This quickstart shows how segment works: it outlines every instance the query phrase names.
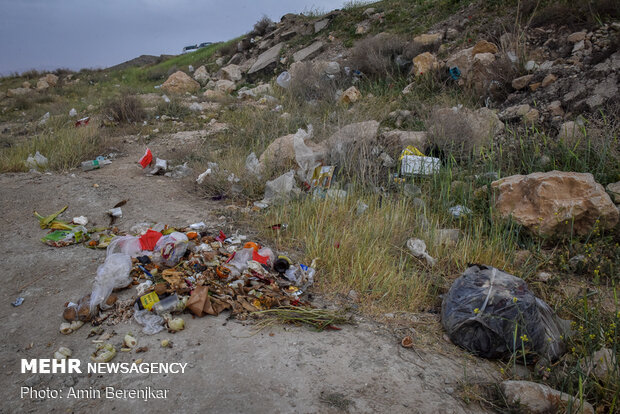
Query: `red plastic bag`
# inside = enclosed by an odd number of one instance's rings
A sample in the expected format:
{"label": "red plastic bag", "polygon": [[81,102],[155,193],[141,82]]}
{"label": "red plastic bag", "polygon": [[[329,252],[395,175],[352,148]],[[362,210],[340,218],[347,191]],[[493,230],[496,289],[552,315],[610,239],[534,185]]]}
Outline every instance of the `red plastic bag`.
{"label": "red plastic bag", "polygon": [[150,165],[153,159],[152,153],[150,149],[148,147],[143,157],[139,160],[139,164],[141,165],[143,169]]}
{"label": "red plastic bag", "polygon": [[140,244],[142,250],[147,250],[151,251],[154,250],[156,244],[159,239],[163,236],[162,233],[149,229],[148,229],[146,233],[139,238]]}

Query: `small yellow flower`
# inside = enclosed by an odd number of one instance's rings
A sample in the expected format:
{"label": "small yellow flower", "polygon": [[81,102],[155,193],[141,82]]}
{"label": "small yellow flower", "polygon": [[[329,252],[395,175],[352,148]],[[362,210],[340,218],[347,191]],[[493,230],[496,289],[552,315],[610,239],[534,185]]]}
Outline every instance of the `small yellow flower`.
{"label": "small yellow flower", "polygon": [[529,340],[529,339],[526,334],[524,334],[520,336],[520,339],[524,342],[528,342]]}
{"label": "small yellow flower", "polygon": [[475,308],[474,311],[475,314],[478,314],[480,312],[479,308]]}
{"label": "small yellow flower", "polygon": [[505,372],[504,368],[500,368],[500,372],[501,374],[505,374]]}
{"label": "small yellow flower", "polygon": [[589,336],[591,340],[594,340],[596,337],[596,335],[594,334],[590,334]]}
{"label": "small yellow flower", "polygon": [[576,349],[575,347],[572,347],[571,350],[572,353],[575,353]]}
{"label": "small yellow flower", "polygon": [[517,297],[513,297],[513,303],[517,303],[518,300]]}
{"label": "small yellow flower", "polygon": [[549,367],[547,367],[546,370],[547,372],[551,372],[551,368]]}
{"label": "small yellow flower", "polygon": [[594,276],[598,276],[599,275],[599,271],[600,270],[596,269],[594,271]]}

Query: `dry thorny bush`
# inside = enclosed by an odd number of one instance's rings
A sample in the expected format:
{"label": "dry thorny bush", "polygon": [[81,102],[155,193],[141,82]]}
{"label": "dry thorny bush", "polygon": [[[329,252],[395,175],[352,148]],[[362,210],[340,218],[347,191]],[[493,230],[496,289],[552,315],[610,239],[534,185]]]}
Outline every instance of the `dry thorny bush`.
{"label": "dry thorny bush", "polygon": [[109,101],[104,108],[104,114],[112,120],[119,123],[132,123],[141,121],[147,116],[140,101],[134,96],[127,93],[124,93],[119,96]]}

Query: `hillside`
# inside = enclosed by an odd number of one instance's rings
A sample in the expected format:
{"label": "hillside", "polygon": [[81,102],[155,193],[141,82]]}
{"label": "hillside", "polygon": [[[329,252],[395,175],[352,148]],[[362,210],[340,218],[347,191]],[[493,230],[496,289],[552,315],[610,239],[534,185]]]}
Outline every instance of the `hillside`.
{"label": "hillside", "polygon": [[[510,380],[534,381],[571,396],[569,404],[584,402],[584,411],[619,412],[620,378],[616,362],[619,345],[620,304],[617,289],[620,272],[620,5],[604,0],[576,4],[570,1],[385,0],[372,3],[353,2],[330,13],[286,14],[276,23],[264,17],[240,37],[179,56],[144,56],[104,70],[33,72],[0,79],[0,168],[6,224],[28,220],[8,194],[30,200],[19,208],[46,210],[68,204],[87,210],[96,203],[99,224],[108,219],[102,212],[110,197],[134,199],[136,209],[114,225],[123,233],[145,221],[182,227],[203,219],[195,210],[205,208],[210,227],[246,234],[302,263],[316,263],[315,285],[310,290],[327,308],[344,309],[392,336],[369,339],[378,349],[388,342],[399,351],[400,364],[440,355],[436,368],[440,376],[432,381],[422,410],[436,410],[444,393],[450,395],[447,410],[462,412],[523,412],[527,400],[545,399],[525,391],[514,399]],[[504,336],[509,350],[487,359],[447,331],[446,301],[455,282],[472,264],[487,265],[514,276],[571,327],[554,336],[551,319],[542,319],[547,341],[563,351],[551,356],[538,351],[541,347],[520,309],[508,331],[491,333],[475,345]],[[353,386],[346,385],[346,395],[305,397],[314,411],[381,412],[410,399],[408,387],[376,401]],[[488,297],[462,298],[472,309],[471,321],[479,321],[487,306],[504,308],[518,303],[517,295],[495,301]],[[147,148],[168,164],[164,171],[141,170],[137,162]],[[334,345],[341,359],[350,345],[360,357],[358,332],[347,330],[346,338]],[[80,164],[101,155],[113,161],[99,171],[80,171]],[[441,380],[469,363],[477,366],[473,379]],[[91,288],[90,275],[85,280],[66,279],[74,294]],[[328,185],[318,184],[316,167],[334,167]],[[374,387],[406,387],[401,378],[384,381],[372,379]],[[37,152],[48,159],[38,165],[25,161]],[[287,410],[274,402],[261,407],[265,412]],[[10,274],[22,278],[19,262],[11,261]],[[414,349],[398,346],[404,336],[413,338]],[[554,397],[545,397],[556,411],[562,403]],[[375,369],[388,354],[367,361]],[[401,375],[418,376],[416,371],[393,370]],[[299,398],[281,392],[285,403]],[[344,367],[349,382],[357,375]],[[106,193],[90,189],[96,182]],[[320,357],[307,364],[320,367]],[[87,126],[75,122],[89,116]],[[65,199],[60,203],[55,184]]]}

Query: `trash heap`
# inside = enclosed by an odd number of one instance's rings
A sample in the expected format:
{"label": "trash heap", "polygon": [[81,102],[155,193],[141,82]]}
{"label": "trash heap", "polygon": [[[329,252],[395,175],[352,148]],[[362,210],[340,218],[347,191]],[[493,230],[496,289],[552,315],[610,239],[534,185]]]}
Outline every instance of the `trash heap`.
{"label": "trash heap", "polygon": [[[91,291],[76,302],[66,302],[62,315],[65,320],[60,327],[62,333],[69,334],[90,321],[94,327],[102,324],[115,325],[133,317],[142,327],[145,334],[154,334],[167,328],[171,333],[185,328],[181,314],[190,313],[197,317],[208,315],[218,315],[226,309],[237,319],[246,319],[250,313],[279,308],[307,308],[311,305],[302,295],[314,282],[315,266],[295,265],[287,256],[277,256],[269,247],[261,246],[241,235],[227,237],[221,230],[216,236],[208,233],[202,221],[181,229],[158,225],[154,228],[143,228],[134,235],[115,234],[109,229],[88,229],[83,225],[70,224],[56,219],[63,210],[46,217],[37,214],[41,227],[52,229],[41,241],[57,247],[82,242],[88,247],[106,248],[106,260],[99,266]],[[135,288],[130,299],[120,300],[114,292]],[[50,234],[62,233],[61,241],[50,241]]]}

